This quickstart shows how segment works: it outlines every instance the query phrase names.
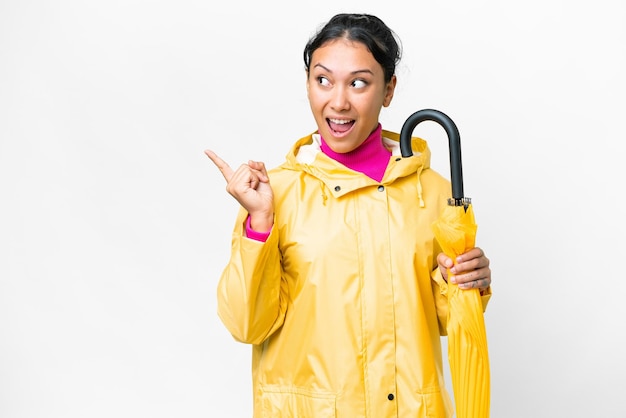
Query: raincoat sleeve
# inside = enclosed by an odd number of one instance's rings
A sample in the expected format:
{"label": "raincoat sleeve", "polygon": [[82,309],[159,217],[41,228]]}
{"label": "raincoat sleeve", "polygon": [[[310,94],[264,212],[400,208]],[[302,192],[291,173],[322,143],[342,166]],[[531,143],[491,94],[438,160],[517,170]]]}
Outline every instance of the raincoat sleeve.
{"label": "raincoat sleeve", "polygon": [[287,287],[281,278],[281,260],[278,244],[278,232],[275,226],[266,241],[262,242],[245,237],[245,223],[248,213],[242,208],[238,215],[232,237],[231,257],[220,278],[217,291],[217,308],[219,317],[235,339],[243,343],[260,344],[277,329],[282,325],[286,311]]}
{"label": "raincoat sleeve", "polygon": [[[447,292],[448,288],[448,284],[444,279],[438,267],[431,272],[431,285],[433,290],[433,294],[435,302],[440,334],[443,336],[447,335],[448,302]],[[492,294],[491,286],[481,293],[481,300],[484,313]]]}

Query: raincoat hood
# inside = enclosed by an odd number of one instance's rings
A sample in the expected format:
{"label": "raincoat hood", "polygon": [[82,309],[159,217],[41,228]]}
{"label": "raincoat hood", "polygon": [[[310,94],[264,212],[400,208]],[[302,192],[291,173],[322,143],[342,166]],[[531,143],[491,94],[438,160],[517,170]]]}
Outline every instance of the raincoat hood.
{"label": "raincoat hood", "polygon": [[[300,139],[294,144],[286,156],[286,160],[280,167],[285,169],[305,172],[317,178],[333,196],[337,198],[357,189],[379,183],[336,162],[321,152],[321,137],[317,132]],[[382,130],[382,136],[383,144],[392,152],[392,158],[384,177],[379,184],[383,185],[392,183],[402,177],[418,175],[421,171],[430,167],[431,154],[426,141],[415,136],[412,140],[412,147],[415,154],[410,158],[402,158],[400,153],[399,134],[390,131]],[[418,178],[417,186],[419,191],[419,202],[421,206],[424,202],[421,197],[421,185]]]}

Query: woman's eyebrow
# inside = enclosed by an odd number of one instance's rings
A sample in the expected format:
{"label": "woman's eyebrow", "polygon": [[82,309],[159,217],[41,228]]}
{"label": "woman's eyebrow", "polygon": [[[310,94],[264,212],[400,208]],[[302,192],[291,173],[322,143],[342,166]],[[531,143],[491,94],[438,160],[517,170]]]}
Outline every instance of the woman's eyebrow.
{"label": "woman's eyebrow", "polygon": [[[361,69],[353,71],[350,73],[354,75],[361,73],[367,73],[373,75],[373,73],[371,70],[367,69]],[[313,66],[313,68],[315,68],[319,67],[325,70],[326,72],[333,73],[333,71],[322,64],[318,63]]]}

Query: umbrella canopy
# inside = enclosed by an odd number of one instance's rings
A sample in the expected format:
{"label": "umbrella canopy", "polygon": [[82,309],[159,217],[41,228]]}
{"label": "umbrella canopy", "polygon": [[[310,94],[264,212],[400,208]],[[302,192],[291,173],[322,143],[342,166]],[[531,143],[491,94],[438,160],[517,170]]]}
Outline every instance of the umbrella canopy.
{"label": "umbrella canopy", "polygon": [[[447,293],[449,309],[447,325],[448,343],[448,357],[453,389],[457,418],[476,418],[489,417],[490,405],[490,371],[482,301],[479,289],[462,290],[449,281]],[[417,124],[427,120],[439,123],[445,130],[449,139],[452,194],[447,206],[432,226],[436,238],[445,254],[454,260],[459,255],[474,247],[477,228],[470,199],[463,196],[463,190],[460,139],[457,127],[449,117],[440,111],[429,109],[414,112],[405,122],[400,133],[400,142],[402,157],[412,156],[411,141],[412,133]],[[448,270],[448,280],[453,276]]]}

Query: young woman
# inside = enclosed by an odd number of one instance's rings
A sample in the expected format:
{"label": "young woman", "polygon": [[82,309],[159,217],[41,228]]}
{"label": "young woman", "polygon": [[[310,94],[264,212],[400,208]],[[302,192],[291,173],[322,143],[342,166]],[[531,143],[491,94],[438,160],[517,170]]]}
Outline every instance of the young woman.
{"label": "young woman", "polygon": [[304,51],[307,93],[318,130],[297,141],[281,166],[268,171],[262,162],[251,161],[234,170],[211,150],[205,152],[225,176],[228,191],[241,205],[233,233],[232,254],[218,285],[218,315],[236,340],[253,345],[254,417],[451,417],[453,409],[444,385],[440,335],[445,334],[447,307],[447,267],[460,288],[481,288],[485,307],[490,296],[491,272],[488,259],[480,248],[474,248],[453,261],[441,253],[430,226],[445,206],[451,190],[448,180],[429,168],[430,153],[425,140],[412,138],[413,157],[400,158],[399,134],[383,130],[378,118],[382,107],[390,106],[396,85],[395,68],[402,54],[394,34],[378,17],[361,14],[335,15],[307,44]]}

